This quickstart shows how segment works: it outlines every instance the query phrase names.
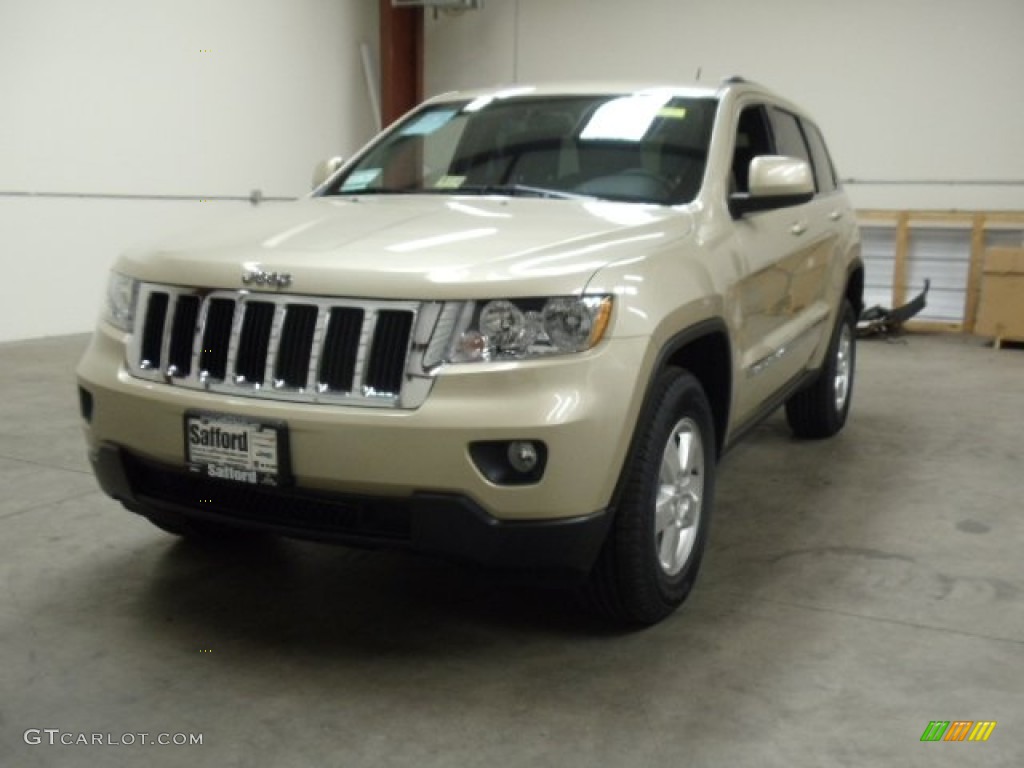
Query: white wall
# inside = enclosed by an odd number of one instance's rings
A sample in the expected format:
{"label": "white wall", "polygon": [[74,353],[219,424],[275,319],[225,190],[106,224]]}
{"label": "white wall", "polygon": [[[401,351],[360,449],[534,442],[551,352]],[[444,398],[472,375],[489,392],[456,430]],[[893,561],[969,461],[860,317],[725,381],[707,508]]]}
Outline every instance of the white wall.
{"label": "white wall", "polygon": [[700,69],[706,82],[737,73],[770,86],[808,109],[822,126],[844,178],[881,181],[1017,181],[1009,185],[848,184],[850,194],[858,208],[1024,210],[1024,109],[1021,104],[1024,70],[1024,2],[1020,0],[742,0],[485,0],[484,9],[455,15],[427,13],[426,90],[431,94],[455,88],[505,83],[597,78],[668,82],[691,81]]}
{"label": "white wall", "polygon": [[[0,282],[0,340],[86,331],[94,324],[109,262],[126,246],[195,224],[248,203],[208,199],[246,196],[257,187],[267,196],[292,197],[306,193],[314,162],[332,154],[350,154],[373,135],[373,122],[358,48],[363,40],[377,49],[377,3],[363,0],[0,0],[0,260],[7,278]],[[25,193],[185,196],[186,200],[106,199],[11,195]]]}

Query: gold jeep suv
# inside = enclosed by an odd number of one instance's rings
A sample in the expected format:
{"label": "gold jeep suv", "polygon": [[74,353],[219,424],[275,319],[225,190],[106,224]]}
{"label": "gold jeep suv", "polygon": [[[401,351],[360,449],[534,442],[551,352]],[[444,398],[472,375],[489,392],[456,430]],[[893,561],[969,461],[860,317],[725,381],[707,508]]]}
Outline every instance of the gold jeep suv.
{"label": "gold jeep suv", "polygon": [[716,461],[748,429],[783,404],[795,435],[821,439],[841,430],[849,412],[855,360],[854,327],[862,303],[863,273],[857,227],[818,128],[800,109],[756,85],[735,78],[714,87],[527,87],[442,95],[409,113],[338,170],[326,169],[311,195],[293,204],[255,208],[232,221],[120,257],[111,274],[104,315],[78,370],[81,408],[92,463],[103,491],[162,528],[187,536],[217,536],[240,528],[353,545],[402,547],[584,586],[600,608],[619,621],[648,625],[669,615],[691,590],[704,551],[711,518]]}

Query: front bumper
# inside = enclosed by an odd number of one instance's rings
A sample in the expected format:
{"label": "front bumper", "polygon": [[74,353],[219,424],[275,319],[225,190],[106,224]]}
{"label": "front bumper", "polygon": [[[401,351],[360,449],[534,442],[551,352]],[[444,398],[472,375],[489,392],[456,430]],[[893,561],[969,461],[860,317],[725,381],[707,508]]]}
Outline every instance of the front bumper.
{"label": "front bumper", "polygon": [[443,556],[493,569],[536,573],[566,583],[580,582],[587,576],[605,539],[611,516],[606,510],[583,517],[544,521],[506,522],[495,519],[469,498],[452,494],[418,493],[402,498],[320,493],[291,488],[283,489],[256,487],[215,480],[143,459],[111,444],[102,444],[89,453],[93,468],[102,490],[130,510],[146,516],[175,515],[296,538],[364,546],[399,548]]}
{"label": "front bumper", "polygon": [[[105,491],[140,513],[155,509],[268,529],[294,537],[390,545],[449,555],[501,568],[589,569],[607,529],[607,516],[640,405],[647,361],[644,339],[609,339],[590,352],[529,363],[496,363],[453,366],[439,374],[422,406],[409,410],[288,402],[216,394],[131,378],[124,366],[126,336],[101,323],[77,371],[83,394],[83,425],[96,472]],[[287,424],[290,485],[285,489],[249,488],[186,473],[183,414],[193,410]],[[537,440],[546,447],[546,465],[539,481],[520,484],[491,483],[475,463],[469,447],[479,441]]]}
{"label": "front bumper", "polygon": [[[421,493],[466,496],[496,520],[513,521],[583,517],[609,506],[632,434],[643,391],[635,382],[645,380],[644,339],[610,339],[590,352],[528,363],[498,363],[452,366],[438,375],[424,404],[413,410],[286,402],[203,392],[132,378],[124,367],[125,336],[102,324],[78,367],[78,379],[93,405],[84,429],[91,450],[107,442],[162,465],[184,468],[184,412],[194,410],[287,425],[291,476],[296,487],[315,492],[400,497]],[[520,486],[491,483],[475,465],[469,449],[473,442],[527,440],[543,442],[547,450],[547,463],[541,481]]]}

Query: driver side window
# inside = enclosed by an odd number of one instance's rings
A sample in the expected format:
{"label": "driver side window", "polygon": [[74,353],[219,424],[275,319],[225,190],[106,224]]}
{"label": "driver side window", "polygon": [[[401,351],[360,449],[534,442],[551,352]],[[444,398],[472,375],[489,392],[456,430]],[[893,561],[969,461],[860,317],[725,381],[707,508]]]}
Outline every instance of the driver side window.
{"label": "driver side window", "polygon": [[774,154],[773,146],[765,109],[761,106],[745,107],[740,115],[735,144],[732,167],[732,176],[731,193],[749,193],[749,173],[751,161],[757,156]]}

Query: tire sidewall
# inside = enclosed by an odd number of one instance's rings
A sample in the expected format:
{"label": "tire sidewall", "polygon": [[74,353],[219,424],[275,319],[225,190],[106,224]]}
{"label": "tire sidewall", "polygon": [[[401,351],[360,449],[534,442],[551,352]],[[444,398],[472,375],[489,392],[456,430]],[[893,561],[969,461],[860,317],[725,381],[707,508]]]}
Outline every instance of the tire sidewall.
{"label": "tire sidewall", "polygon": [[[619,539],[633,544],[629,551],[620,553],[620,557],[634,561],[627,565],[634,588],[647,599],[642,600],[663,615],[667,615],[684,600],[691,589],[702,561],[708,534],[714,498],[715,442],[713,422],[710,406],[698,381],[692,375],[678,369],[670,369],[659,376],[659,391],[663,393],[645,422],[639,450],[627,468],[631,475],[617,515],[617,526],[628,530]],[[704,470],[701,506],[694,546],[686,563],[679,573],[670,575],[660,565],[656,540],[655,504],[658,491],[661,460],[672,429],[683,418],[691,418],[699,431],[704,457]]]}
{"label": "tire sidewall", "polygon": [[[828,401],[835,432],[839,431],[845,424],[851,407],[856,376],[857,351],[856,336],[856,322],[853,309],[848,301],[844,301],[834,330],[829,350],[827,366],[825,370],[828,393]],[[850,349],[850,365],[849,378],[846,397],[842,409],[836,409],[835,405],[836,389],[835,378],[838,366],[838,355],[841,336],[844,327],[848,328],[851,340]]]}

